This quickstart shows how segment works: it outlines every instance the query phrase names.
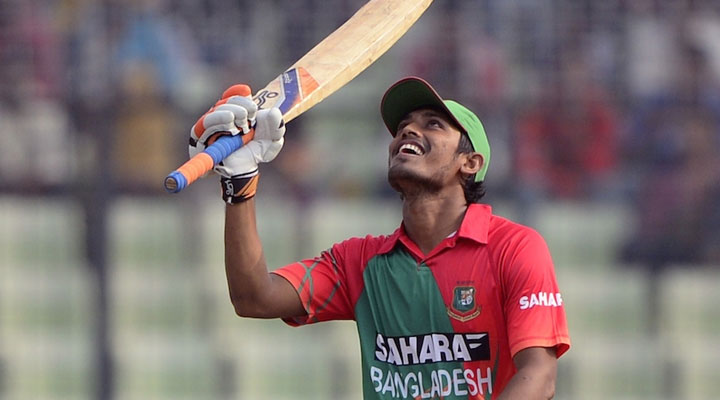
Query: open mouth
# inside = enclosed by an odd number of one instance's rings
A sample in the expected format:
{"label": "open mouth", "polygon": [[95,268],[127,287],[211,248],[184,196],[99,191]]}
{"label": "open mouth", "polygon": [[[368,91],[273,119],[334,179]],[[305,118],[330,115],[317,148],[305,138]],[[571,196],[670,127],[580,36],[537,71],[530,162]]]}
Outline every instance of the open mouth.
{"label": "open mouth", "polygon": [[399,147],[398,152],[398,153],[405,154],[416,155],[420,156],[425,154],[424,149],[423,149],[419,146],[415,144],[409,143],[404,143]]}

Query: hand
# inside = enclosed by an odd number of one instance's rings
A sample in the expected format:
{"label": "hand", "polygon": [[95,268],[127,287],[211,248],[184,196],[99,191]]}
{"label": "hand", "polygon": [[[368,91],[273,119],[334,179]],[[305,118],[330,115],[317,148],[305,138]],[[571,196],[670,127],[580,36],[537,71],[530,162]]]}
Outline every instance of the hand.
{"label": "hand", "polygon": [[220,101],[196,122],[191,131],[189,151],[191,157],[200,152],[222,135],[254,134],[254,138],[241,148],[229,156],[213,169],[221,176],[224,200],[233,203],[246,200],[254,196],[257,183],[258,163],[272,161],[283,147],[285,128],[280,109],[258,110],[250,95],[250,88],[246,85],[235,85],[225,91]]}

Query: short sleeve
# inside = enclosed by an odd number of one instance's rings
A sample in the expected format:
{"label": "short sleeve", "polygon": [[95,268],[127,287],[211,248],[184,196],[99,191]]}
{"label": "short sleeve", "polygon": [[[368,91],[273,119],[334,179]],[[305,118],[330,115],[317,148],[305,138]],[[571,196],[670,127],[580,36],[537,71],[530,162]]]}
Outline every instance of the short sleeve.
{"label": "short sleeve", "polygon": [[344,250],[345,242],[334,246],[317,257],[300,261],[280,268],[272,272],[288,280],[295,288],[299,295],[307,315],[302,317],[288,318],[283,320],[290,325],[296,326],[330,320],[347,320],[355,318],[350,303],[345,279]]}
{"label": "short sleeve", "polygon": [[504,290],[504,304],[511,357],[527,347],[555,347],[558,358],[570,348],[570,341],[562,296],[557,283],[553,263],[547,246],[543,238],[534,230],[527,228],[521,232],[520,238],[507,247],[502,268],[502,279]]}

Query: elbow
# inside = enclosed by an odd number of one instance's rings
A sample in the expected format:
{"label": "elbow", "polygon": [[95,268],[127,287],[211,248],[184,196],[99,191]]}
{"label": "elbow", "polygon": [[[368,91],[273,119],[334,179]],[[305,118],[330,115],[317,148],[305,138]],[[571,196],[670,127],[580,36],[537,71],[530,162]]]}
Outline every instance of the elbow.
{"label": "elbow", "polygon": [[231,296],[231,303],[234,309],[236,315],[240,317],[251,318],[259,318],[263,317],[261,311],[261,307],[259,307],[257,302],[252,299],[245,297]]}
{"label": "elbow", "polygon": [[242,304],[242,303],[238,301],[232,300],[231,302],[234,309],[235,313],[238,317],[250,317],[251,315],[247,307]]}
{"label": "elbow", "polygon": [[547,399],[553,399],[555,395],[556,377],[556,373],[552,373],[546,377],[544,386],[542,390],[543,395],[542,398]]}
{"label": "elbow", "polygon": [[545,398],[549,400],[554,398],[555,394],[555,383],[554,381],[550,383],[549,383],[547,387],[546,386]]}

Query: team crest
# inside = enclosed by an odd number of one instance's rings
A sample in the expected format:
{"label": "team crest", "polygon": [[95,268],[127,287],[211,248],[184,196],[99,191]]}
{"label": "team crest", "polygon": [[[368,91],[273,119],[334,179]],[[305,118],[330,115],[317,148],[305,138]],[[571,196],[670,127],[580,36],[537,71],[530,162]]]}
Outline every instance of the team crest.
{"label": "team crest", "polygon": [[455,287],[453,294],[453,300],[451,308],[447,311],[449,316],[462,322],[470,320],[476,317],[480,314],[480,307],[477,306],[475,296],[475,288],[468,286],[462,286],[458,287]]}

